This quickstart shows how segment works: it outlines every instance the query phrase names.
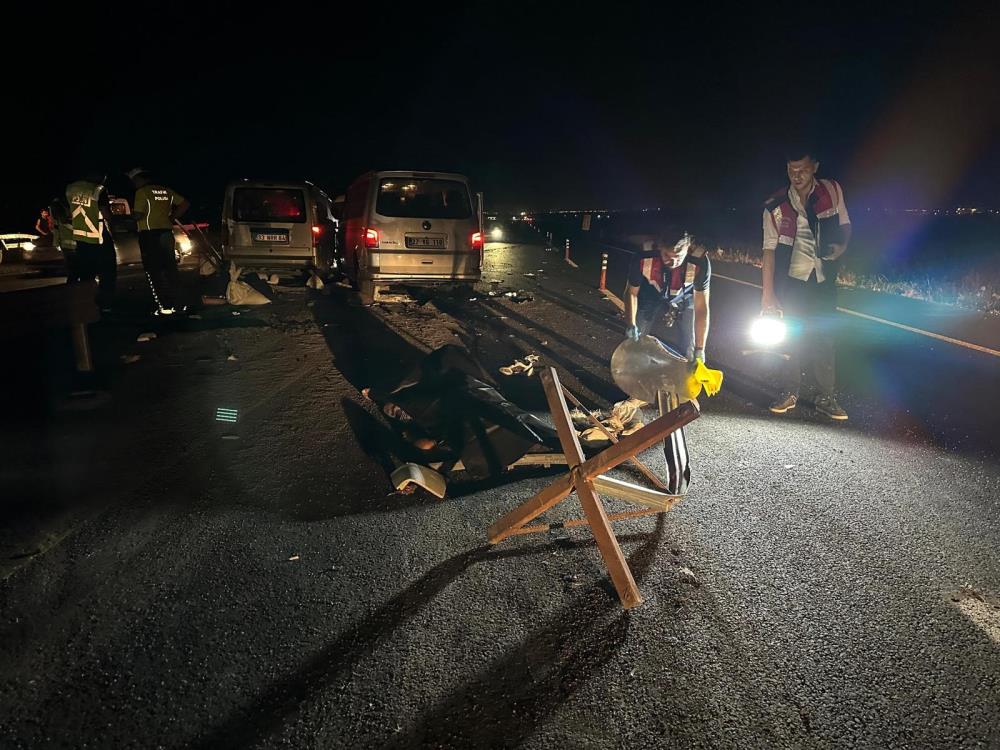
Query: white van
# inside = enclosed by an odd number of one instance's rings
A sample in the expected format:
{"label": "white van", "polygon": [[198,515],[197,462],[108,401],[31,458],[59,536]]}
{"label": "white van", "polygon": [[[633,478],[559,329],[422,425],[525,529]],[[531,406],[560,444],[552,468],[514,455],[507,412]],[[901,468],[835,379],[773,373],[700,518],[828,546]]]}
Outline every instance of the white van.
{"label": "white van", "polygon": [[222,246],[224,259],[235,261],[239,267],[275,270],[308,269],[326,272],[335,264],[338,226],[332,212],[332,202],[324,192],[309,182],[274,182],[245,179],[228,184],[224,196],[222,220]]}
{"label": "white van", "polygon": [[369,304],[378,299],[379,290],[393,285],[438,284],[451,283],[474,284],[480,280],[484,245],[479,200],[474,204],[467,178],[458,174],[432,172],[383,171],[366,173],[353,182],[346,194],[343,211],[342,258],[344,272],[359,291],[363,302]]}

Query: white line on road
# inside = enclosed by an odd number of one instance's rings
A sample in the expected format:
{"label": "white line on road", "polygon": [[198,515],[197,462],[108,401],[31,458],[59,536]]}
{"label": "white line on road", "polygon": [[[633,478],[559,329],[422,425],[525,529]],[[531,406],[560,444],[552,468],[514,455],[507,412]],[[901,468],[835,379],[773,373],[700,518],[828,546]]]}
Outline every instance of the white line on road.
{"label": "white line on road", "polygon": [[606,299],[614,304],[619,310],[624,311],[624,304],[621,299],[611,292],[605,289],[602,293]]}
{"label": "white line on road", "polygon": [[744,285],[759,289],[763,289],[760,285],[738,279],[732,278],[718,273],[713,271],[712,276],[714,278],[719,278],[730,281],[735,283]]}
{"label": "white line on road", "polygon": [[[841,307],[836,307],[837,311],[882,324],[949,343],[993,356],[1000,357],[1000,351],[962,340],[910,326],[900,323]],[[712,273],[713,278],[719,278],[754,288],[761,289],[760,285],[716,273]]]}

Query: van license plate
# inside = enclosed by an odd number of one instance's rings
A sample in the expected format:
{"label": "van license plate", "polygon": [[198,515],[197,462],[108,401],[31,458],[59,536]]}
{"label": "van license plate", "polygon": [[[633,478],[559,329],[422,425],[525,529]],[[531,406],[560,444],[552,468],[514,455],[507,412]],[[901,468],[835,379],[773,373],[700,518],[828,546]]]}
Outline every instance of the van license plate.
{"label": "van license plate", "polygon": [[406,237],[405,240],[406,247],[411,248],[421,248],[442,249],[446,247],[446,242],[444,238],[430,237]]}
{"label": "van license plate", "polygon": [[289,240],[288,230],[253,230],[253,242],[288,244]]}

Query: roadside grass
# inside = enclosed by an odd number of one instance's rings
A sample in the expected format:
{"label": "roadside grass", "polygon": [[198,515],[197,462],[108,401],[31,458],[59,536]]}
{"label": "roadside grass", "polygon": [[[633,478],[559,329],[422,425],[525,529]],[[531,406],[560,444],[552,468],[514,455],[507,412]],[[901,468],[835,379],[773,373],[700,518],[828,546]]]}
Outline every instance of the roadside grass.
{"label": "roadside grass", "polygon": [[[896,275],[892,277],[880,274],[865,275],[853,272],[849,267],[844,267],[838,275],[838,285],[890,294],[968,309],[991,315],[1000,315],[1000,272],[989,273],[976,271],[951,278],[933,278],[928,274],[917,273]],[[737,247],[719,248],[714,251],[713,257],[721,261],[761,267],[762,261],[760,251]]]}

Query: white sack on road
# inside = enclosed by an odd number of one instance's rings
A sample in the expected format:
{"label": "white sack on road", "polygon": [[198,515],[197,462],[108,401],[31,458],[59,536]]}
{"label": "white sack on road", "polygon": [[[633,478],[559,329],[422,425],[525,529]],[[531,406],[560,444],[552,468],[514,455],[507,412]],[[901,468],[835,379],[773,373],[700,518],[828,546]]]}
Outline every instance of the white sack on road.
{"label": "white sack on road", "polygon": [[262,305],[270,303],[269,299],[248,284],[240,280],[240,271],[234,262],[230,261],[229,274],[230,280],[226,289],[226,298],[229,303],[233,305]]}

